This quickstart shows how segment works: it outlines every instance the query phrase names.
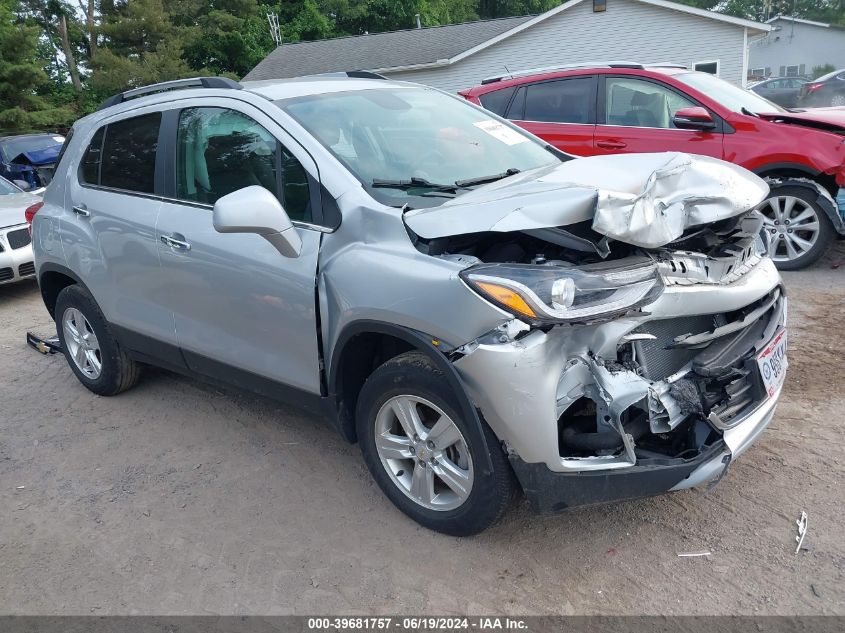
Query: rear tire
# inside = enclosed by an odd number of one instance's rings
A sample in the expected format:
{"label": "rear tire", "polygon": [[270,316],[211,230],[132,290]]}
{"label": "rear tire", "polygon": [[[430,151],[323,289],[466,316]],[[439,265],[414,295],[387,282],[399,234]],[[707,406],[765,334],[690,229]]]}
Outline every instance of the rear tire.
{"label": "rear tire", "polygon": [[814,263],[824,255],[836,237],[836,231],[827,215],[817,202],[817,194],[807,187],[790,185],[788,181],[783,184],[772,184],[769,197],[757,208],[765,217],[765,225],[763,229],[769,244],[769,254],[779,270],[796,270],[804,268]]}
{"label": "rear tire", "polygon": [[[508,508],[515,495],[516,487],[511,467],[498,440],[482,420],[481,432],[461,417],[461,406],[448,381],[428,356],[420,352],[408,352],[386,362],[374,371],[363,386],[357,403],[356,416],[358,439],[364,459],[374,479],[385,494],[399,509],[424,527],[453,536],[466,536],[479,533],[497,522]],[[486,472],[488,459],[493,464],[492,472]]]}
{"label": "rear tire", "polygon": [[126,354],[112,334],[104,317],[95,301],[88,291],[76,284],[62,289],[56,300],[55,313],[58,336],[68,364],[81,383],[92,392],[105,396],[115,395],[135,386],[140,374],[140,366]]}

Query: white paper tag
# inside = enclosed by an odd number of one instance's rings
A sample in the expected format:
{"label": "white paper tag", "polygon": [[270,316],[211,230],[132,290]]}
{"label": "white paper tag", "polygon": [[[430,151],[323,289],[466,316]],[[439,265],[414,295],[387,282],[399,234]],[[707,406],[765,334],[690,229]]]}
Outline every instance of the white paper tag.
{"label": "white paper tag", "polygon": [[484,120],[473,124],[478,128],[502,142],[508,145],[516,145],[528,141],[527,138],[504,124],[493,120]]}
{"label": "white paper tag", "polygon": [[64,143],[65,141],[65,137],[61,136],[53,136],[53,140],[57,142],[58,143]]}

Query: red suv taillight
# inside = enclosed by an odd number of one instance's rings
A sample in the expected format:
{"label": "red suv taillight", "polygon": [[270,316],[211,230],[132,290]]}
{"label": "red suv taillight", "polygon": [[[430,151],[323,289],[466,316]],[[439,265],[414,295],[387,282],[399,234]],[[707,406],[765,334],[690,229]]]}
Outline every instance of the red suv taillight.
{"label": "red suv taillight", "polygon": [[39,202],[27,207],[24,214],[30,235],[32,232],[32,224],[34,217],[44,204],[44,202]]}

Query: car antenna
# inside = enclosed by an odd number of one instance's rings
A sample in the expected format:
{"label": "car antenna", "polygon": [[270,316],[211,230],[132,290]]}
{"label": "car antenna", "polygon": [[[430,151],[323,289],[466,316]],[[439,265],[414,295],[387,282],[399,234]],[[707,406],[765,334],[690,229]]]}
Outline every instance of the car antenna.
{"label": "car antenna", "polygon": [[511,72],[508,68],[506,64],[502,64],[505,69],[509,77],[512,78],[513,76]]}

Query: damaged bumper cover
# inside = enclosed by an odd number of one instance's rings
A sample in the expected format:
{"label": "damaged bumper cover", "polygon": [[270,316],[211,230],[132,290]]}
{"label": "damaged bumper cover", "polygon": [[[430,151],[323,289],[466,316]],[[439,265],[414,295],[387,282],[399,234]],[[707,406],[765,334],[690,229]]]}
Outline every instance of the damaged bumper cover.
{"label": "damaged bumper cover", "polygon": [[511,463],[529,499],[540,512],[580,505],[641,497],[698,485],[720,477],[731,462],[751,444],[771,420],[780,392],[767,394],[757,369],[757,354],[785,324],[786,305],[776,268],[765,258],[728,283],[668,284],[664,293],[642,313],[634,313],[602,324],[532,329],[507,326],[457,350],[454,364],[488,423],[506,447]]}

